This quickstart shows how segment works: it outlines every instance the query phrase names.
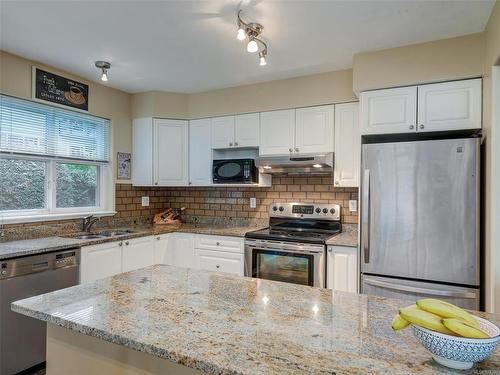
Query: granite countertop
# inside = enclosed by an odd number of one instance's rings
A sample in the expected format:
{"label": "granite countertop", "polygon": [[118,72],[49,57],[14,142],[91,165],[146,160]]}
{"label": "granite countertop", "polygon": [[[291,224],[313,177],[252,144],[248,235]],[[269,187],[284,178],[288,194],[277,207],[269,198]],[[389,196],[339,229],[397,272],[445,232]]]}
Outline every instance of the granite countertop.
{"label": "granite countertop", "polygon": [[260,229],[263,227],[241,226],[229,226],[198,224],[183,224],[179,225],[153,225],[146,227],[112,228],[115,230],[131,230],[132,232],[125,235],[111,237],[107,238],[85,239],[71,238],[79,233],[70,234],[59,237],[55,236],[26,240],[12,241],[0,243],[0,260],[30,255],[40,254],[46,252],[54,251],[103,243],[117,241],[153,235],[157,235],[175,232],[179,232],[203,234],[229,236],[244,237],[245,233],[254,230]]}
{"label": "granite countertop", "polygon": [[[161,265],[156,265],[94,282],[15,302],[11,306],[16,312],[87,335],[166,359],[212,374],[414,374],[451,374],[456,373],[435,363],[428,352],[417,342],[409,329],[394,333],[389,325],[398,307],[406,306],[408,302],[372,296],[344,293],[298,285]],[[498,350],[490,359],[477,365],[470,373],[500,373],[500,354]],[[498,324],[498,318],[487,314],[479,313]]]}
{"label": "granite countertop", "polygon": [[327,245],[333,245],[353,247],[358,247],[358,225],[354,224],[342,224],[342,232],[328,239],[326,242]]}

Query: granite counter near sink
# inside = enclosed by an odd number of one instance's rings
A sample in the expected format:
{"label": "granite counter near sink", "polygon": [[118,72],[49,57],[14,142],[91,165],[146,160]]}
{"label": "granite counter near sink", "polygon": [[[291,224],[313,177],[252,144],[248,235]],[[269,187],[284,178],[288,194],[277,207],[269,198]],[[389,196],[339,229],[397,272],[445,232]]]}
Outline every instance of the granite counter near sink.
{"label": "granite counter near sink", "polygon": [[135,227],[119,228],[113,228],[113,230],[129,230],[132,232],[123,235],[110,237],[104,237],[89,239],[79,239],[75,237],[83,233],[70,233],[59,237],[55,236],[24,240],[4,242],[0,242],[0,260],[8,259],[23,256],[33,255],[72,248],[98,244],[108,242],[117,241],[154,235],[158,235],[175,232],[191,233],[226,236],[244,237],[247,232],[260,229],[264,226],[239,226],[223,225],[193,224],[189,224],[177,225],[155,225]]}
{"label": "granite counter near sink", "polygon": [[[395,312],[409,302],[372,296],[344,293],[298,285],[170,266],[156,265],[109,278],[12,303],[13,311],[47,322],[49,327],[49,366],[55,366],[61,374],[73,367],[73,360],[78,361],[78,374],[88,373],[93,356],[81,356],[81,345],[86,340],[93,340],[101,363],[120,361],[137,353],[153,361],[161,360],[164,365],[179,364],[209,374],[413,374],[455,374],[432,361],[430,354],[416,340],[409,329],[396,333],[392,331],[390,324]],[[58,332],[66,334],[64,344],[59,346],[60,350],[72,346],[73,357],[67,368],[57,367],[62,366],[50,345],[57,337],[51,335]],[[497,351],[490,359],[477,365],[470,373],[500,373],[500,352]],[[103,348],[122,353],[107,360],[101,353],[111,353]],[[478,313],[497,324],[498,316]]]}

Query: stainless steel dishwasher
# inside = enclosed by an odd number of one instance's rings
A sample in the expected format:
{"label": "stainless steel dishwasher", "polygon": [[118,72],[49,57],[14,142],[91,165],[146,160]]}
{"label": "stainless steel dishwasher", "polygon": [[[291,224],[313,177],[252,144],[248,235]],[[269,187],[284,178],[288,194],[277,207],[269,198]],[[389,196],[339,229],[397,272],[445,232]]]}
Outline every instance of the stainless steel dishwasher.
{"label": "stainless steel dishwasher", "polygon": [[77,285],[79,280],[80,248],[72,249],[0,261],[0,375],[11,375],[41,363],[45,361],[46,351],[46,323],[12,312],[10,306],[12,302],[22,299]]}

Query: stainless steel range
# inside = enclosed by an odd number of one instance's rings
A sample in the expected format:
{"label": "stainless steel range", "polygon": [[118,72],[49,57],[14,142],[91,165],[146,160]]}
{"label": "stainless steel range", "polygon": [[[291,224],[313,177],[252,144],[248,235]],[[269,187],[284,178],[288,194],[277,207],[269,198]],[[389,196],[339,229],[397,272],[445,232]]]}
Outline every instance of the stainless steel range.
{"label": "stainless steel range", "polygon": [[270,206],[269,212],[270,220],[268,228],[247,233],[245,237],[245,276],[300,284],[325,288],[326,278],[326,240],[336,234],[341,233],[340,206],[333,204],[287,203],[276,203]]}

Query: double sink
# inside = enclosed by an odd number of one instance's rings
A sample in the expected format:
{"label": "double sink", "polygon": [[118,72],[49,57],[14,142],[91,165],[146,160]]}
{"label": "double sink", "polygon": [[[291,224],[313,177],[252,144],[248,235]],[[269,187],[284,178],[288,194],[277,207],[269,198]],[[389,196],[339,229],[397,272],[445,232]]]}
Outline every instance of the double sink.
{"label": "double sink", "polygon": [[126,235],[134,233],[134,231],[130,230],[114,231],[116,230],[110,230],[101,232],[96,233],[82,234],[67,236],[76,239],[80,239],[84,240],[91,239],[99,239],[116,237],[124,235]]}

